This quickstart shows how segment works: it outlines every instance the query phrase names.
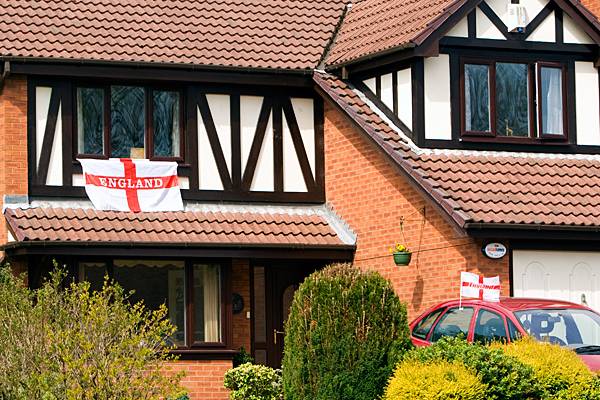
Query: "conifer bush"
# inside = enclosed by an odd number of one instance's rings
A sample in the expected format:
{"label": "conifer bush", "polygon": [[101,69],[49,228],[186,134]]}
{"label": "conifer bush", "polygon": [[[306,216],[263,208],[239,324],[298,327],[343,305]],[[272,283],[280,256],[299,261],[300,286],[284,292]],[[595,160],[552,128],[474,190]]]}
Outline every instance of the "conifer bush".
{"label": "conifer bush", "polygon": [[46,400],[89,400],[103,399],[140,400],[185,399],[186,395],[179,384],[182,375],[166,373],[163,362],[174,360],[165,341],[175,330],[168,319],[166,306],[154,311],[146,309],[143,303],[131,304],[127,293],[119,286],[107,280],[100,291],[91,291],[88,282],[69,283],[63,271],[58,270],[37,290],[28,289],[21,279],[13,276],[9,268],[0,268],[0,399],[7,400],[35,399]]}
{"label": "conifer bush", "polygon": [[396,363],[410,346],[405,304],[401,303],[389,282],[376,272],[364,272],[347,264],[336,264],[314,273],[301,284],[294,297],[287,323],[283,364],[283,386],[286,400],[373,400],[381,396]]}

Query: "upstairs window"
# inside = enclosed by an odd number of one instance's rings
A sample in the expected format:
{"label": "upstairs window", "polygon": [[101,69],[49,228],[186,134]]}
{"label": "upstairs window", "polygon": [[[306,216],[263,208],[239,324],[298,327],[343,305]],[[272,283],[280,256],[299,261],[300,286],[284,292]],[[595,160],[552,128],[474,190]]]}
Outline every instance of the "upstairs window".
{"label": "upstairs window", "polygon": [[565,68],[562,64],[546,63],[493,62],[488,61],[470,60],[462,63],[461,95],[462,110],[461,117],[462,137],[488,137],[506,141],[518,141],[536,139],[550,139],[567,140],[565,81]]}
{"label": "upstairs window", "polygon": [[182,104],[182,96],[179,90],[162,90],[148,87],[136,86],[115,85],[102,87],[78,87],[76,91],[76,152],[78,157],[117,158],[148,158],[156,160],[174,160],[183,161]]}

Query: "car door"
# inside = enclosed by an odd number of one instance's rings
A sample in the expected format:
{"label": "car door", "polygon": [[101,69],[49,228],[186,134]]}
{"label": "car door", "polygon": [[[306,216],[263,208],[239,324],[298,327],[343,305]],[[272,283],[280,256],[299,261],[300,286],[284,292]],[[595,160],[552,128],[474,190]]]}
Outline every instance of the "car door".
{"label": "car door", "polygon": [[421,346],[426,346],[430,344],[427,339],[432,328],[434,324],[445,309],[445,307],[442,307],[432,311],[420,319],[415,325],[412,330],[411,335],[411,339],[413,344],[418,347]]}
{"label": "car door", "polygon": [[473,342],[479,342],[477,343],[487,344],[498,341],[506,343],[509,341],[509,336],[505,317],[501,314],[493,310],[482,307],[477,311],[477,315],[473,329]]}
{"label": "car door", "polygon": [[428,341],[432,343],[437,341],[443,337],[454,337],[461,336],[468,340],[471,340],[470,332],[474,313],[474,307],[449,307],[443,315],[438,319],[428,337]]}

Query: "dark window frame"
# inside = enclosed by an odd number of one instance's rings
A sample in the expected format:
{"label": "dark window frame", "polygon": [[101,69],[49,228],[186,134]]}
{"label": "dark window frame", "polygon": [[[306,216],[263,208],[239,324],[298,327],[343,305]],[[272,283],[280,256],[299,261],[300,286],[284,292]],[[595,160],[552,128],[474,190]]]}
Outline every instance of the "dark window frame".
{"label": "dark window frame", "polygon": [[[174,161],[185,166],[185,127],[186,123],[185,116],[185,89],[176,84],[175,86],[142,84],[135,82],[128,82],[117,81],[105,83],[74,82],[72,94],[74,99],[72,112],[73,118],[73,161],[78,158],[101,159],[107,159],[112,157],[111,136],[111,86],[124,86],[141,87],[144,91],[145,119],[144,135],[145,145],[145,158],[154,161]],[[104,150],[103,154],[91,154],[79,153],[78,148],[78,114],[77,109],[78,89],[80,88],[99,89],[103,90],[104,98],[104,116],[103,120],[104,124]],[[153,99],[153,93],[156,91],[162,91],[175,92],[179,94],[179,135],[180,155],[174,157],[154,156],[154,137],[153,114],[154,110]]]}
{"label": "dark window frame", "polygon": [[[176,345],[174,352],[183,352],[210,350],[227,350],[231,348],[232,316],[230,312],[230,300],[232,296],[231,281],[231,272],[232,264],[230,259],[188,259],[166,258],[164,260],[175,261],[184,261],[184,266],[185,286],[184,290],[186,295],[184,308],[185,322],[185,345]],[[220,329],[221,342],[199,342],[194,340],[194,311],[193,264],[216,264],[220,265]],[[76,260],[75,267],[76,280],[79,280],[78,267],[79,263],[86,263],[101,262],[106,264],[106,272],[110,279],[114,279],[114,260],[136,260],[145,261],[160,260],[160,258],[152,257],[85,257]]]}
{"label": "dark window frame", "polygon": [[[567,143],[569,139],[569,122],[567,94],[568,86],[567,65],[563,62],[551,62],[529,59],[509,58],[498,58],[490,60],[473,57],[459,57],[459,75],[460,135],[461,140],[486,142],[535,144],[544,143]],[[528,103],[529,135],[525,137],[507,136],[498,135],[496,119],[496,67],[497,63],[510,63],[527,65],[528,75]],[[489,65],[490,126],[491,130],[486,132],[466,131],[465,113],[466,109],[465,78],[465,64],[484,65]],[[542,134],[541,129],[541,106],[537,107],[541,97],[541,78],[540,73],[541,67],[562,68],[561,72],[563,123],[563,135]]]}

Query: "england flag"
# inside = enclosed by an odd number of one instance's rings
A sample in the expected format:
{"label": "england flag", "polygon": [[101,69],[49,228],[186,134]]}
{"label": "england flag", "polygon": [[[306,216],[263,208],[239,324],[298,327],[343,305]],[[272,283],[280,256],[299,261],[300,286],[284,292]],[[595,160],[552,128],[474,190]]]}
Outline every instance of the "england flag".
{"label": "england flag", "polygon": [[499,276],[487,278],[481,275],[467,272],[461,272],[461,282],[460,295],[461,297],[476,298],[486,301],[495,302],[500,302],[500,293],[501,289]]}
{"label": "england flag", "polygon": [[85,159],[79,159],[83,169],[86,193],[96,209],[107,210],[139,212],[154,211],[183,211],[183,205],[177,173],[177,163],[171,162],[111,158],[107,160]]}

